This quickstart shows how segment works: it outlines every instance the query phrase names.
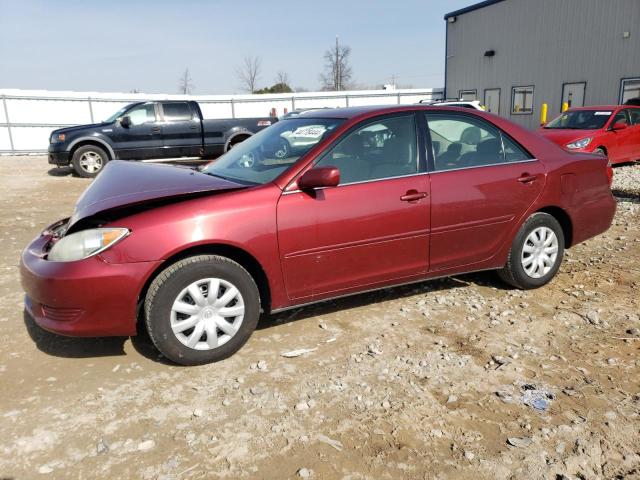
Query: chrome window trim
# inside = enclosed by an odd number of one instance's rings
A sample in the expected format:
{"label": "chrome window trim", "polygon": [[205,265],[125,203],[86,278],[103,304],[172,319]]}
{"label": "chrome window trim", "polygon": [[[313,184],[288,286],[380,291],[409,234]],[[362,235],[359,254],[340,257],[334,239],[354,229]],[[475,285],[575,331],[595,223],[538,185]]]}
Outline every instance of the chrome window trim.
{"label": "chrome window trim", "polygon": [[[333,189],[342,187],[347,186],[370,183],[383,181],[395,179],[406,178],[424,175],[429,175],[429,172],[420,172],[412,174],[391,177],[387,177],[375,179],[372,179],[355,182],[340,184],[334,187],[322,187],[314,188],[313,190]],[[296,193],[301,193],[303,190],[298,189],[294,190],[282,192],[284,196],[285,195]]]}
{"label": "chrome window trim", "polygon": [[471,169],[488,167],[509,165],[534,162],[538,161],[537,157],[532,159],[528,159],[509,162],[502,162],[484,165],[479,165],[464,167],[455,168],[443,170],[435,170],[429,173],[435,174],[448,172],[462,170],[466,170]]}

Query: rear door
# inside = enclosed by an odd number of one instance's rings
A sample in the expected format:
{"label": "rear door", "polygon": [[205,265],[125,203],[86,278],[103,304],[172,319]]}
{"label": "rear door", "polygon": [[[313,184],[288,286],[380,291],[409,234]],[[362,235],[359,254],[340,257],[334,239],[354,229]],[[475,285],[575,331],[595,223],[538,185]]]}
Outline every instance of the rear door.
{"label": "rear door", "polygon": [[202,146],[202,129],[198,113],[194,111],[189,102],[162,102],[161,105],[163,121],[162,126],[163,148],[163,158],[169,158],[199,156],[203,156]]}
{"label": "rear door", "polygon": [[424,154],[419,152],[415,117],[413,113],[372,120],[350,131],[321,157],[316,166],[334,166],[340,170],[340,186],[310,191],[288,191],[283,194],[277,206],[278,232],[281,259],[288,296],[293,299],[315,299],[362,290],[390,282],[400,282],[424,276],[428,270],[429,184]]}
{"label": "rear door", "polygon": [[431,225],[430,268],[432,272],[463,268],[474,269],[474,265],[491,259],[508,238],[511,232],[540,193],[546,180],[544,166],[514,141],[490,123],[471,115],[447,112],[443,113],[427,113],[428,131],[432,147],[432,156],[430,160],[431,184]]}
{"label": "rear door", "polygon": [[163,144],[160,125],[158,121],[154,102],[150,102],[133,107],[124,114],[130,118],[130,126],[124,127],[120,122],[116,122],[110,135],[114,142],[114,149],[118,158],[126,160],[130,159],[133,160],[157,158],[161,156]]}

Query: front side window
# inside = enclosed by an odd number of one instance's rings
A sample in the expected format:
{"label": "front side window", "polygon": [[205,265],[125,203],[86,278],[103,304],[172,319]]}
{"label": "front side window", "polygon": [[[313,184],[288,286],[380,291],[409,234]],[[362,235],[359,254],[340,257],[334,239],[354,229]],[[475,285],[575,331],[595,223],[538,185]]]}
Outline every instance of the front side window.
{"label": "front side window", "polygon": [[612,126],[618,123],[628,125],[630,124],[626,110],[620,110],[614,117],[611,123],[611,127]]}
{"label": "front side window", "polygon": [[187,121],[192,119],[192,113],[188,103],[184,102],[177,102],[173,103],[163,103],[163,109],[164,117],[166,121]]}
{"label": "front side window", "polygon": [[333,166],[340,170],[340,184],[345,184],[389,178],[415,174],[419,172],[418,161],[416,128],[413,114],[396,117],[389,117],[369,123],[349,133],[336,145],[328,152],[321,157],[316,166],[321,167]]}
{"label": "front side window", "polygon": [[633,125],[640,125],[640,108],[636,108],[632,109],[628,110],[630,117],[632,126]]}
{"label": "front side window", "polygon": [[431,140],[435,171],[443,171],[464,168],[492,165],[529,159],[530,155],[512,140],[494,127],[481,120],[472,117],[447,114],[434,114],[426,114]]}
{"label": "front side window", "polygon": [[239,144],[202,170],[205,173],[243,183],[254,184],[264,184],[272,181],[289,168],[319,142],[331,134],[344,120],[338,119],[308,118],[299,116],[281,120],[252,136]]}
{"label": "front side window", "polygon": [[524,87],[514,87],[512,90],[512,105],[511,114],[533,114],[533,106],[534,86],[526,86]]}
{"label": "front side window", "polygon": [[127,116],[129,116],[132,125],[141,125],[145,123],[154,122],[156,121],[155,113],[155,109],[153,104],[146,104],[135,107],[126,113]]}

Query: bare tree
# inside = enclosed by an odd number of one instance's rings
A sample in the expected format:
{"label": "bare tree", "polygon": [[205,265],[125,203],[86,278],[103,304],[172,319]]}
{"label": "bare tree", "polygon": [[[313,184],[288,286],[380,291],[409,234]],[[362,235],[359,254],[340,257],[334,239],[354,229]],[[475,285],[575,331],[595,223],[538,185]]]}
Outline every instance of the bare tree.
{"label": "bare tree", "polygon": [[336,36],[336,42],[334,47],[326,51],[324,55],[325,63],[325,72],[320,75],[323,90],[334,90],[336,91],[348,89],[350,85],[352,77],[352,70],[349,64],[349,58],[351,51],[350,47],[340,45],[338,36]]}
{"label": "bare tree", "polygon": [[253,94],[257,89],[257,82],[261,72],[261,67],[262,61],[260,57],[249,55],[251,56],[245,56],[242,65],[236,68],[236,75],[241,84],[243,90]]}
{"label": "bare tree", "polygon": [[289,85],[289,79],[288,75],[284,70],[283,72],[282,70],[277,72],[275,84],[280,84]]}
{"label": "bare tree", "polygon": [[179,79],[179,92],[183,94],[191,94],[194,88],[194,85],[188,69],[187,67]]}

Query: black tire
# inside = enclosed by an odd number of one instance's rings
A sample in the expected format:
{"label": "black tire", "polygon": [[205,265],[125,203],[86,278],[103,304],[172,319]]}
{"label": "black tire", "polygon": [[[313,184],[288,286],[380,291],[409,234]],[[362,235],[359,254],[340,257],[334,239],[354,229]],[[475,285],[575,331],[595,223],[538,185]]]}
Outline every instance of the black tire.
{"label": "black tire", "polygon": [[[255,329],[260,315],[260,298],[258,289],[251,275],[239,264],[225,257],[213,255],[199,255],[184,259],[168,267],[153,280],[146,295],[144,307],[146,328],[153,343],[162,354],[173,362],[184,365],[197,365],[219,361],[232,355],[244,345]],[[207,278],[216,278],[232,284],[239,291],[244,304],[244,316],[235,334],[220,346],[207,350],[199,350],[183,344],[171,327],[172,306],[183,290],[192,283]],[[201,334],[207,339],[206,331]],[[217,334],[223,333],[216,328]]]}
{"label": "black tire", "polygon": [[[508,255],[506,264],[498,273],[501,279],[507,283],[519,289],[532,289],[540,287],[548,283],[556,274],[562,262],[565,245],[565,241],[562,228],[557,220],[550,214],[540,212],[532,215],[524,222],[514,239]],[[523,250],[531,232],[541,227],[546,227],[554,232],[557,240],[557,252],[555,260],[549,271],[545,273],[537,278],[530,276],[525,270],[523,263]]]}
{"label": "black tire", "polygon": [[598,148],[594,149],[592,153],[601,155],[606,157],[607,155],[607,154],[606,150],[602,147],[596,147]]}
{"label": "black tire", "polygon": [[[109,160],[107,153],[102,148],[92,145],[87,145],[77,148],[75,151],[72,158],[72,166],[77,175],[84,178],[93,178],[99,174]],[[93,163],[86,164],[88,159],[92,159]]]}

